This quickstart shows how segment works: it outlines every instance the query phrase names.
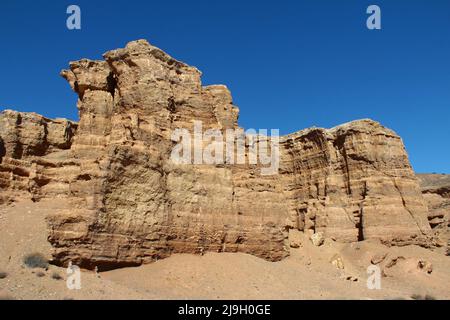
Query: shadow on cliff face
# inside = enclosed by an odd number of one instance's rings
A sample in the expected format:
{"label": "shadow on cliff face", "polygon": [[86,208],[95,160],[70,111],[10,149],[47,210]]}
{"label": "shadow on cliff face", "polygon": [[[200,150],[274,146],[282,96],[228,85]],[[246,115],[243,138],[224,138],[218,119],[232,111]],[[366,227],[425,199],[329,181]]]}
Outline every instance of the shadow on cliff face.
{"label": "shadow on cliff face", "polygon": [[4,157],[6,153],[6,149],[5,148],[3,139],[0,136],[0,164],[2,163],[3,157]]}
{"label": "shadow on cliff face", "polygon": [[97,259],[74,258],[70,260],[67,259],[67,253],[61,252],[58,254],[53,256],[53,258],[50,262],[51,265],[67,268],[70,262],[76,265],[82,269],[89,270],[93,270],[97,269],[99,272],[103,272],[118,269],[134,267],[138,267],[143,264],[135,262],[103,260],[101,258]]}

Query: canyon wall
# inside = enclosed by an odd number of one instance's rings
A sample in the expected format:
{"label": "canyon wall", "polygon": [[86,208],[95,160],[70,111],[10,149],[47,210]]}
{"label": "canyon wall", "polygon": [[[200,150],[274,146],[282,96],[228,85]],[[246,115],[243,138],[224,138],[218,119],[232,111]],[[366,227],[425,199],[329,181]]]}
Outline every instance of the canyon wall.
{"label": "canyon wall", "polygon": [[[131,42],[124,48],[105,53],[103,61],[82,60],[70,63],[70,69],[61,73],[78,95],[79,124],[64,120],[50,120],[34,115],[6,111],[0,115],[0,180],[3,195],[16,190],[29,195],[37,201],[43,197],[53,197],[61,203],[61,209],[48,215],[49,239],[54,248],[54,262],[65,266],[70,261],[83,267],[104,269],[148,263],[175,253],[244,252],[272,261],[281,260],[289,254],[288,230],[295,229],[312,234],[321,232],[327,238],[347,242],[368,239],[379,239],[388,244],[416,244],[432,246],[431,229],[427,219],[428,210],[400,137],[390,130],[371,120],[358,120],[331,129],[311,128],[280,138],[280,167],[277,175],[261,175],[262,165],[224,163],[210,164],[175,164],[170,157],[175,144],[171,136],[175,129],[184,128],[193,133],[194,121],[201,121],[204,129],[237,129],[238,108],[233,104],[231,94],[224,85],[202,86],[200,71],[176,60],[144,40]],[[258,137],[255,142],[259,147],[263,141],[271,138]],[[31,172],[20,172],[25,167],[33,168]]]}
{"label": "canyon wall", "polygon": [[[4,110],[0,114],[0,203],[8,203],[18,198],[29,197],[36,200],[44,195],[48,196],[61,193],[57,180],[64,179],[60,172],[56,172],[58,179],[51,179],[53,175],[50,171],[42,175],[43,168],[47,168],[49,164],[45,159],[48,157],[56,159],[61,158],[66,159],[77,127],[76,123],[63,119],[52,120],[34,113],[22,113],[10,110]],[[65,163],[61,161],[56,166],[62,167]],[[49,170],[57,171],[56,167]]]}
{"label": "canyon wall", "polygon": [[438,248],[447,255],[450,255],[450,175],[446,174],[418,174],[418,176],[423,195],[428,205],[429,210],[428,221],[437,239],[436,240]]}

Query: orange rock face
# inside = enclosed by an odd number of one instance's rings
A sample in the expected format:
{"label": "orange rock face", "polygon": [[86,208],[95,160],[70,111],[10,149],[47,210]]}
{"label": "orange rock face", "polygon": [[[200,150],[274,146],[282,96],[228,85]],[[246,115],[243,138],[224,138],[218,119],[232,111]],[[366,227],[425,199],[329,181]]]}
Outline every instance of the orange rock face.
{"label": "orange rock face", "polygon": [[0,203],[8,202],[21,197],[31,197],[38,200],[44,194],[51,196],[50,188],[58,182],[50,180],[51,174],[43,175],[41,170],[49,164],[44,159],[51,154],[55,158],[61,157],[66,158],[65,154],[69,151],[77,127],[76,123],[63,119],[51,120],[34,113],[22,113],[9,110],[5,110],[0,113]]}
{"label": "orange rock face", "polygon": [[450,256],[450,175],[440,174],[418,174],[418,176],[424,197],[428,205],[429,211],[428,219],[431,226],[437,239],[437,243],[442,252]]}
{"label": "orange rock face", "polygon": [[[144,40],[128,43],[125,48],[107,52],[103,61],[82,60],[70,64],[70,69],[61,73],[78,95],[79,123],[45,120],[48,129],[44,138],[32,120],[14,124],[13,116],[2,113],[0,130],[1,182],[3,189],[31,193],[36,200],[42,197],[58,197],[64,200],[60,210],[49,215],[49,240],[53,246],[55,263],[65,265],[70,261],[83,267],[105,269],[145,263],[169,256],[173,253],[244,252],[272,261],[281,260],[289,254],[288,232],[292,229],[348,242],[375,238],[391,244],[415,244],[430,245],[430,226],[427,219],[428,211],[402,142],[394,132],[371,120],[360,120],[329,129],[308,129],[280,138],[278,174],[261,175],[261,165],[224,163],[210,164],[178,164],[170,159],[175,142],[171,138],[174,130],[184,128],[193,131],[194,120],[202,122],[203,129],[237,129],[238,111],[226,86],[202,86],[198,70],[174,59]],[[34,172],[20,172],[29,162]],[[24,152],[15,151],[18,140]],[[255,143],[260,146],[264,138],[258,137]],[[252,155],[246,150],[246,159]]]}

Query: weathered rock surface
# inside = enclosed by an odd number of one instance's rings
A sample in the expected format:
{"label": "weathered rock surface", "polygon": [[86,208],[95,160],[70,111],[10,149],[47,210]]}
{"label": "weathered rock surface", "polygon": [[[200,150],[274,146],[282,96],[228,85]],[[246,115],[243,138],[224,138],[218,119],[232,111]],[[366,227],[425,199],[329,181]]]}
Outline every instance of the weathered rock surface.
{"label": "weathered rock surface", "polygon": [[[58,166],[58,164],[49,164],[46,159],[51,153],[54,157],[65,153],[69,150],[77,127],[76,123],[63,119],[52,120],[34,113],[27,113],[5,110],[0,113],[0,187],[2,191],[0,195],[0,203],[7,202],[16,197],[27,196],[31,195],[33,199],[39,198],[42,191],[50,197],[49,189],[55,182],[50,179],[51,174],[42,174],[47,167]],[[62,178],[63,170],[58,175],[58,179]],[[60,162],[59,166],[64,165]]]}
{"label": "weathered rock surface", "polygon": [[[84,267],[104,269],[150,262],[176,253],[231,252],[246,252],[271,261],[281,260],[289,254],[288,232],[293,229],[346,242],[375,238],[390,244],[410,244],[431,245],[427,208],[400,137],[390,130],[371,120],[360,120],[329,129],[313,128],[280,138],[280,169],[277,175],[261,175],[259,165],[235,165],[227,163],[211,165],[174,164],[169,157],[175,143],[170,138],[174,129],[183,128],[193,131],[193,120],[202,121],[203,129],[237,129],[238,108],[233,105],[231,94],[225,86],[202,86],[200,72],[195,68],[178,61],[142,40],[129,43],[126,48],[107,52],[103,61],[82,60],[70,63],[70,69],[61,72],[79,97],[78,106],[80,119],[76,133],[72,139],[76,124],[65,120],[33,120],[17,122],[13,116],[7,116],[0,127],[0,155],[2,159],[2,190],[17,190],[30,193],[37,200],[42,197],[62,197],[66,206],[49,215],[49,240],[53,246],[55,263],[65,265],[70,261]],[[34,167],[33,173],[6,171],[4,165],[21,161],[17,168]],[[17,187],[16,175],[24,178],[24,187]],[[45,123],[42,133],[37,123]]]}
{"label": "weathered rock surface", "polygon": [[424,197],[428,205],[429,211],[428,218],[430,225],[437,236],[439,240],[438,244],[445,251],[447,255],[450,255],[450,186],[450,175],[440,174],[418,174],[418,176]]}
{"label": "weathered rock surface", "polygon": [[[377,238],[391,242],[397,241],[401,242],[412,236],[419,238],[430,230],[427,220],[427,209],[410,165],[401,139],[392,131],[371,120],[361,120],[342,125],[329,130],[315,128],[304,130],[284,138],[284,152],[281,158],[282,166],[280,172],[284,180],[285,192],[289,205],[290,217],[294,227],[307,230],[312,233],[323,232],[326,237],[333,237],[338,240],[355,241],[364,239]],[[410,238],[407,242],[414,240]]]}

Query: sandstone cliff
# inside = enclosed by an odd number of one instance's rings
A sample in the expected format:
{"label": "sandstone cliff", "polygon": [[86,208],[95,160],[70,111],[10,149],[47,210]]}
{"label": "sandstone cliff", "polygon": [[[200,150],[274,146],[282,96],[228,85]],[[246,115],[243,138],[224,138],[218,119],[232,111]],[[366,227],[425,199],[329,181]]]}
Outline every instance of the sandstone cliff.
{"label": "sandstone cliff", "polygon": [[418,174],[418,176],[424,197],[428,205],[429,211],[428,219],[431,226],[438,239],[438,244],[448,256],[450,253],[450,175],[440,174]]}
{"label": "sandstone cliff", "polygon": [[61,197],[65,205],[48,217],[50,241],[54,248],[54,263],[65,265],[70,261],[84,267],[105,269],[145,263],[166,257],[173,253],[246,252],[271,261],[281,260],[289,254],[288,231],[294,228],[311,234],[322,232],[325,237],[346,242],[377,238],[388,244],[417,243],[426,246],[432,246],[427,208],[400,137],[390,130],[371,120],[360,120],[329,129],[313,128],[280,138],[280,169],[277,175],[261,175],[259,165],[238,165],[226,163],[211,165],[174,164],[169,157],[174,144],[171,138],[172,131],[180,127],[192,130],[194,120],[202,121],[203,129],[237,129],[238,111],[226,86],[201,86],[201,71],[176,60],[143,40],[130,42],[125,48],[104,53],[104,61],[81,60],[70,64],[70,69],[61,73],[78,95],[79,124],[64,120],[49,120],[33,114],[3,112],[0,119],[0,183],[4,194],[16,191],[31,195],[36,201],[43,197]]}
{"label": "sandstone cliff", "polygon": [[[77,127],[76,123],[63,119],[51,120],[34,113],[21,113],[10,110],[0,112],[0,186],[2,191],[0,195],[0,203],[7,202],[17,197],[31,197],[38,200],[42,193],[51,197],[51,190],[53,186],[59,195],[59,191],[55,181],[64,179],[59,173],[56,180],[52,180],[50,171],[45,176],[41,173],[43,168],[49,164],[45,159],[50,155],[54,158],[66,158],[66,154],[69,150]],[[57,166],[62,167],[65,162],[60,162]]]}

